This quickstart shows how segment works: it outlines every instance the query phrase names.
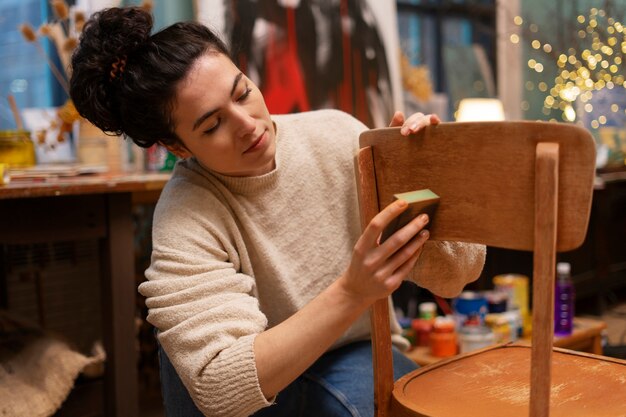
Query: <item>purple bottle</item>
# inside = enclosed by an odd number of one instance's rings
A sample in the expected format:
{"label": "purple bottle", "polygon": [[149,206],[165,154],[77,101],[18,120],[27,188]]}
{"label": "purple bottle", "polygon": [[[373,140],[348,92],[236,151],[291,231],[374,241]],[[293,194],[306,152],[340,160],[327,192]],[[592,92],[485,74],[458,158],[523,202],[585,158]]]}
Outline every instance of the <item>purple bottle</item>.
{"label": "purple bottle", "polygon": [[573,326],[575,292],[574,285],[571,276],[571,265],[566,262],[561,262],[557,264],[557,271],[555,293],[555,297],[554,332],[555,336],[568,336],[572,334]]}

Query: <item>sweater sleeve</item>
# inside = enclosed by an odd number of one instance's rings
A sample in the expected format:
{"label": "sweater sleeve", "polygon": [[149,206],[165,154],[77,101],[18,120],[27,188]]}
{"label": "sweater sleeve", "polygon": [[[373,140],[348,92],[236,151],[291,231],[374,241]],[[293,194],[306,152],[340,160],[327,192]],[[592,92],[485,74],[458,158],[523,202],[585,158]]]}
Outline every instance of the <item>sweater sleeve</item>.
{"label": "sweater sleeve", "polygon": [[447,241],[426,241],[423,250],[410,278],[419,285],[442,297],[453,297],[459,294],[468,283],[476,280],[480,275],[484,265],[486,253],[485,245]]}
{"label": "sweater sleeve", "polygon": [[147,281],[141,284],[139,290],[146,298],[146,304],[149,310],[147,320],[159,330],[159,340],[196,405],[204,414],[212,416],[247,416],[270,404],[263,394],[259,385],[254,354],[254,342],[256,335],[265,330],[267,323],[265,315],[260,311],[258,301],[254,294],[255,283],[252,277],[241,272],[240,261],[235,249],[224,244],[224,230],[215,229],[214,222],[207,221],[200,213],[219,213],[219,209],[206,207],[193,209],[194,204],[171,194],[169,200],[154,217],[152,264],[146,272]]}

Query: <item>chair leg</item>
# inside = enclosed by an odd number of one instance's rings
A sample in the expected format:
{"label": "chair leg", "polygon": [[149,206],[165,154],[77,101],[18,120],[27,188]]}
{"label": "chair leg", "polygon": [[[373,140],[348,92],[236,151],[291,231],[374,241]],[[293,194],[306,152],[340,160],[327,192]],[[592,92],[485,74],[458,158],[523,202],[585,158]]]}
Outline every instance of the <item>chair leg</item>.
{"label": "chair leg", "polygon": [[557,223],[558,203],[558,179],[559,145],[555,143],[539,143],[536,148],[535,185],[534,259],[533,276],[533,331],[531,360],[530,417],[548,417],[550,404],[551,374],[551,364],[554,322],[554,276],[556,256]]}
{"label": "chair leg", "polygon": [[372,331],[372,345],[373,367],[375,384],[374,389],[375,413],[375,417],[389,417],[390,402],[394,385],[393,374],[393,363],[389,317],[389,300],[385,298],[376,301],[371,309]]}

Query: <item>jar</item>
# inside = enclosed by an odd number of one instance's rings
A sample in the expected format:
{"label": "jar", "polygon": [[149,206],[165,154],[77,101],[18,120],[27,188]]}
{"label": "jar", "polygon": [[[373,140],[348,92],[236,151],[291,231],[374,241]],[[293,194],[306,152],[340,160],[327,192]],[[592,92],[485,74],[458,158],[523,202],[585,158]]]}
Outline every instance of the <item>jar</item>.
{"label": "jar", "polygon": [[464,291],[452,301],[452,305],[457,328],[458,329],[466,325],[484,325],[484,318],[488,310],[487,298],[481,293],[472,291]]}
{"label": "jar", "polygon": [[489,327],[482,325],[476,326],[464,326],[459,332],[460,353],[464,353],[487,347],[495,343],[495,335]]}
{"label": "jar", "polygon": [[4,130],[0,132],[0,163],[6,164],[11,168],[23,168],[35,165],[35,154],[34,145],[30,137],[30,132],[23,130]]}
{"label": "jar", "polygon": [[453,319],[446,317],[437,317],[434,322],[432,330],[430,334],[430,342],[431,354],[436,357],[445,357],[454,356],[457,352],[457,335],[455,331],[455,323]]}

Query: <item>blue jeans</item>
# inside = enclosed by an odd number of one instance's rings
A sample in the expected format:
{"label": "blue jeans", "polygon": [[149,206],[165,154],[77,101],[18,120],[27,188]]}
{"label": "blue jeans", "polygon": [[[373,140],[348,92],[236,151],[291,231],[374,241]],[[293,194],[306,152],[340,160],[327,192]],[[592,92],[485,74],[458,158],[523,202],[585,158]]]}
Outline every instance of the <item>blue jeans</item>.
{"label": "blue jeans", "polygon": [[[363,341],[354,343],[326,353],[298,378],[278,394],[274,405],[260,410],[252,417],[374,417],[374,409],[372,358],[371,341]],[[203,415],[196,407],[162,348],[159,345],[160,376],[166,417],[199,417]],[[394,348],[393,356],[394,380],[417,368],[416,364]]]}

